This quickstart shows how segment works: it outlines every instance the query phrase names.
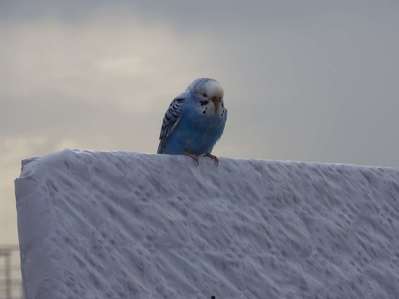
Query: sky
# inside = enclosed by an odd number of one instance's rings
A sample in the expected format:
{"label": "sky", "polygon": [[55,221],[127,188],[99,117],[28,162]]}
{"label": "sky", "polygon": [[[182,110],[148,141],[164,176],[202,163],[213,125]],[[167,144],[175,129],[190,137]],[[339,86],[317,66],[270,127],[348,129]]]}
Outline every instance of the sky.
{"label": "sky", "polygon": [[217,156],[251,159],[311,161],[399,167],[399,140],[398,136],[399,86],[399,1],[344,0],[330,1],[317,0],[227,1],[165,1],[155,4],[151,1],[53,1],[0,1],[0,244],[17,243],[16,215],[13,179],[19,175],[21,159],[43,155],[66,148],[102,150],[120,150],[155,154],[163,115],[173,97],[182,92],[197,77],[209,77],[217,79],[225,89],[225,104],[230,113],[225,132],[215,149]]}

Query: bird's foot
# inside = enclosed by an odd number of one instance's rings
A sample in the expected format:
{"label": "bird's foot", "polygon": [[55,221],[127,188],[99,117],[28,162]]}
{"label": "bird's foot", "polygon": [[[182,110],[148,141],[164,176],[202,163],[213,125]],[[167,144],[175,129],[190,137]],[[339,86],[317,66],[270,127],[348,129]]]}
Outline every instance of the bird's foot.
{"label": "bird's foot", "polygon": [[199,167],[199,157],[193,154],[186,152],[183,154],[191,158],[195,161],[197,167],[198,165]]}
{"label": "bird's foot", "polygon": [[203,156],[208,157],[215,161],[217,167],[219,165],[219,161],[218,157],[215,157],[217,156],[210,154],[212,153],[208,153]]}

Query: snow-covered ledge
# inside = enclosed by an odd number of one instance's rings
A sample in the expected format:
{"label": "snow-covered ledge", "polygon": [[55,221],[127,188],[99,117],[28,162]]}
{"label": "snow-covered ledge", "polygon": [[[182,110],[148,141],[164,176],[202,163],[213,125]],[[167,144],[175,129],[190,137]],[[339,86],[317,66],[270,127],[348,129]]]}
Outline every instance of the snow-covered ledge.
{"label": "snow-covered ledge", "polygon": [[138,298],[209,299],[214,295],[216,299],[251,298],[399,298],[399,171],[391,169],[293,162],[282,162],[221,159],[218,168],[211,159],[201,159],[199,167],[189,158],[181,156],[150,155],[121,152],[98,152],[65,150],[45,157],[25,160],[20,178],[16,179],[16,190],[19,234],[24,288],[27,299],[114,298]]}

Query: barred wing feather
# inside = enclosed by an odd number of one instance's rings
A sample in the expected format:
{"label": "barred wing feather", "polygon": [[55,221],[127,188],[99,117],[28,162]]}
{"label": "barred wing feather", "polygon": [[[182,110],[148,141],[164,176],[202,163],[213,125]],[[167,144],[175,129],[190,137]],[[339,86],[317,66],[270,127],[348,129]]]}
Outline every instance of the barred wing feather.
{"label": "barred wing feather", "polygon": [[160,142],[157,153],[162,153],[167,138],[173,131],[179,122],[181,115],[184,102],[185,99],[182,97],[178,97],[173,100],[169,106],[169,107],[165,114],[163,119],[162,126],[160,134]]}

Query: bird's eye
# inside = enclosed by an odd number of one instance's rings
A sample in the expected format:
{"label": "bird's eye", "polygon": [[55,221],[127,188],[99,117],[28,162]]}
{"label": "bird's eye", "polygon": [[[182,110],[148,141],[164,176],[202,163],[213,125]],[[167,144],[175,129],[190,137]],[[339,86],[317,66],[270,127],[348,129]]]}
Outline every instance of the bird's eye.
{"label": "bird's eye", "polygon": [[207,94],[206,93],[202,93],[203,98],[204,97],[207,97]]}
{"label": "bird's eye", "polygon": [[208,104],[210,102],[207,100],[203,100],[205,101],[200,101],[200,104],[203,106]]}

